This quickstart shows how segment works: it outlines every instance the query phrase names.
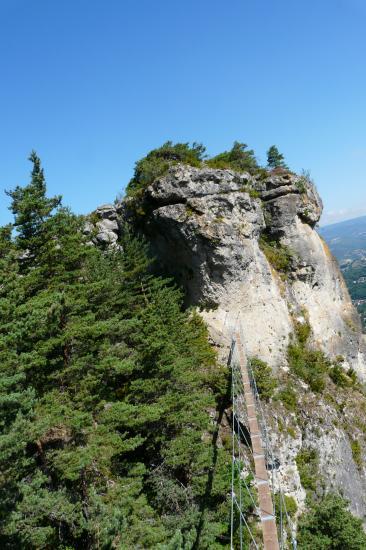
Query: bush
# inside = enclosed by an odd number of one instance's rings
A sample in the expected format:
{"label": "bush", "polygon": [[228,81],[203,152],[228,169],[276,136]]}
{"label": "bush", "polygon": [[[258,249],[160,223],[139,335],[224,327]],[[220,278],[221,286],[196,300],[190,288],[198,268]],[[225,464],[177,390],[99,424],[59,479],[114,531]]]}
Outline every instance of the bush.
{"label": "bush", "polygon": [[[296,513],[298,508],[296,502],[296,500],[292,497],[287,495],[283,495],[284,504],[288,515],[292,518]],[[280,519],[281,503],[281,497],[280,493],[275,493],[274,497],[274,501],[276,513],[276,520],[278,524]],[[283,500],[282,502],[282,509],[284,514]]]}
{"label": "bush", "polygon": [[296,458],[296,462],[298,469],[302,486],[307,490],[315,492],[317,487],[318,471],[318,467],[319,461],[317,452],[313,449],[304,448],[297,454]]}
{"label": "bush", "polygon": [[313,182],[309,171],[303,169],[300,178],[294,183],[301,194],[305,194],[309,186],[314,186],[314,182]]}
{"label": "bush", "polygon": [[300,344],[290,344],[288,348],[288,360],[290,368],[292,371],[309,385],[312,391],[320,393],[325,389],[325,376],[328,371],[330,363],[326,358],[323,352],[316,350],[311,350]]}
{"label": "bush", "polygon": [[281,389],[277,395],[277,399],[281,401],[287,410],[291,411],[292,412],[296,412],[297,408],[297,395],[294,389],[290,386],[289,382],[285,387]]}
{"label": "bush", "polygon": [[339,363],[337,363],[329,370],[329,375],[331,379],[337,386],[342,387],[348,387],[354,384],[351,377],[349,377]]}
{"label": "bush", "polygon": [[127,195],[134,195],[140,190],[151,184],[155,179],[164,175],[168,170],[170,166],[178,163],[182,163],[197,167],[200,167],[205,154],[205,147],[201,144],[194,143],[191,145],[188,143],[178,143],[174,144],[170,141],[168,141],[160,147],[149,152],[147,156],[136,162],[134,174],[127,187]]}
{"label": "bush", "polygon": [[351,368],[348,373],[342,368],[341,363],[344,357],[338,356],[333,366],[331,361],[327,359],[323,352],[319,350],[312,350],[307,347],[307,342],[310,336],[311,328],[307,321],[302,323],[295,321],[295,329],[296,341],[291,343],[288,348],[288,360],[291,370],[308,384],[313,391],[318,392],[322,392],[325,387],[327,374],[336,385],[340,387],[348,387],[357,385],[357,378],[355,373]]}
{"label": "bush", "polygon": [[263,400],[268,401],[273,395],[274,391],[277,387],[277,381],[272,374],[272,370],[267,363],[257,358],[251,358],[249,361],[249,365],[251,369],[256,382],[257,389],[260,396]]}
{"label": "bush", "polygon": [[351,449],[353,458],[356,465],[359,469],[361,469],[363,465],[362,454],[362,450],[360,444],[358,440],[355,439],[351,441]]}
{"label": "bush", "polygon": [[247,150],[247,145],[239,142],[235,141],[231,150],[219,154],[207,161],[207,165],[213,168],[224,169],[231,169],[240,172],[248,172],[252,174],[259,172],[261,169],[255,157],[253,150]]}
{"label": "bush", "polygon": [[259,241],[259,245],[261,249],[265,255],[268,261],[272,266],[276,270],[284,274],[286,274],[290,271],[292,262],[293,256],[290,250],[285,246],[275,240],[271,240],[263,233]]}
{"label": "bush", "polygon": [[295,331],[297,339],[301,344],[305,344],[308,340],[311,332],[311,328],[309,322],[306,321],[304,322],[295,321]]}
{"label": "bush", "polygon": [[312,507],[313,508],[300,519],[298,533],[298,539],[299,549],[306,550],[364,550],[366,547],[366,535],[362,527],[362,521],[351,514],[347,507],[347,501],[339,496],[332,494],[328,494],[321,502]]}

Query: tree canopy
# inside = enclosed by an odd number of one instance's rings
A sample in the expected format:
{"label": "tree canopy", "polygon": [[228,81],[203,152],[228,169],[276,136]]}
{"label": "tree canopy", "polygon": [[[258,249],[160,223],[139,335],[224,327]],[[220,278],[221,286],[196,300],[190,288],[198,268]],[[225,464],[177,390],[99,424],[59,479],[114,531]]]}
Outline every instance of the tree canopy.
{"label": "tree canopy", "polygon": [[306,550],[362,550],[366,548],[366,535],[362,527],[362,520],[353,516],[347,508],[347,501],[338,495],[332,494],[327,494],[321,502],[313,506],[311,510],[301,518],[299,525],[299,533],[298,537],[299,549]]}
{"label": "tree canopy", "polygon": [[0,230],[0,542],[1,548],[121,548],[177,548],[175,540],[184,548],[218,548],[227,545],[229,524],[230,452],[217,446],[217,428],[212,419],[226,393],[226,370],[218,367],[201,318],[192,312],[182,310],[182,294],[166,279],[150,276],[145,244],[125,230],[118,250],[103,251],[86,243],[82,231],[85,221],[62,206],[60,198],[47,199],[44,177],[38,157],[32,154],[33,170],[30,184],[11,193],[16,232],[9,225]]}
{"label": "tree canopy", "polygon": [[273,145],[268,149],[267,154],[267,164],[268,168],[272,169],[277,168],[287,168],[287,166],[284,160],[284,155],[279,152],[278,148],[274,145]]}
{"label": "tree canopy", "polygon": [[248,148],[246,144],[235,141],[231,149],[231,150],[218,154],[207,161],[208,165],[214,168],[231,169],[235,171],[242,172],[256,173],[260,168],[255,156],[254,151]]}
{"label": "tree canopy", "polygon": [[171,165],[182,163],[197,167],[201,166],[202,161],[205,155],[205,147],[201,144],[194,143],[191,145],[188,143],[179,143],[173,144],[172,141],[168,141],[160,147],[151,151],[143,158],[136,162],[134,174],[127,187],[127,193],[131,195],[151,184],[155,179],[165,174]]}

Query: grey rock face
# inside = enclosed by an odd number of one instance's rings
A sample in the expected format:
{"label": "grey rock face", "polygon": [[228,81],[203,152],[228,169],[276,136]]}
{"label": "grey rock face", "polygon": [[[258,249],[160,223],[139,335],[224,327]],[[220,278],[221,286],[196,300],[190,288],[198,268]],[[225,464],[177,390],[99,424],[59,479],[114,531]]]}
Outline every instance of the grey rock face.
{"label": "grey rock face", "polygon": [[[272,174],[265,180],[227,170],[201,169],[180,165],[171,168],[167,175],[155,181],[145,192],[145,201],[148,206],[143,226],[143,230],[163,270],[175,276],[185,289],[187,302],[204,308],[203,314],[212,330],[227,336],[237,319],[241,319],[245,335],[248,355],[261,357],[276,369],[286,364],[286,350],[293,327],[293,316],[305,310],[311,324],[314,342],[331,356],[342,355],[346,358],[345,366],[354,368],[362,378],[366,378],[366,368],[364,356],[364,339],[361,333],[358,316],[353,307],[338,266],[314,228],[322,213],[322,203],[314,186],[303,178],[289,173]],[[263,232],[289,248],[293,255],[292,269],[287,281],[282,280],[267,260],[261,249],[259,240]]]}
{"label": "grey rock face", "polygon": [[99,206],[95,211],[96,215],[102,219],[111,220],[117,220],[117,214],[116,207],[112,204],[106,204]]}
{"label": "grey rock face", "polygon": [[93,218],[97,220],[93,224],[90,220],[85,223],[84,228],[84,234],[89,235],[94,243],[103,246],[111,246],[113,247],[118,246],[117,243],[119,235],[118,213],[116,207],[111,204],[105,204],[96,209],[93,214]]}
{"label": "grey rock face", "polygon": [[[172,169],[166,177],[157,181],[147,189],[145,198],[150,207],[144,227],[144,231],[163,270],[172,273],[185,287],[188,303],[201,306],[203,316],[207,322],[213,339],[219,346],[222,357],[234,325],[241,320],[247,354],[266,360],[273,368],[287,370],[287,349],[295,321],[307,317],[312,329],[313,343],[331,357],[342,355],[345,359],[344,365],[355,369],[361,378],[366,378],[365,345],[358,316],[353,307],[337,264],[314,228],[322,213],[322,203],[313,185],[294,175],[273,175],[262,182],[245,174],[240,176],[229,171],[198,169],[180,166]],[[315,398],[311,415],[304,430],[297,429],[295,437],[286,437],[274,429],[272,434],[277,457],[280,461],[279,478],[286,493],[295,497],[301,512],[305,505],[305,492],[300,480],[295,456],[303,448],[314,448],[319,458],[319,475],[328,489],[339,490],[349,499],[352,511],[361,517],[366,514],[366,501],[364,495],[366,484],[365,472],[360,472],[353,459],[349,436],[341,427],[336,410]],[[260,237],[263,232],[291,250],[293,258],[291,271],[285,281],[269,263],[260,246]],[[340,427],[335,429],[337,419]]]}

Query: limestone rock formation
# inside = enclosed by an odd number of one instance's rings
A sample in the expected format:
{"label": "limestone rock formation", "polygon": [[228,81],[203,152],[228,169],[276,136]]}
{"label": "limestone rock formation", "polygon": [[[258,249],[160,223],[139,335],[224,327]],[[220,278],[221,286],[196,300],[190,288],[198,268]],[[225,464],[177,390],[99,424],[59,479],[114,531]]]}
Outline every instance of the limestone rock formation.
{"label": "limestone rock formation", "polygon": [[116,246],[119,233],[118,214],[115,206],[111,204],[105,204],[98,207],[93,214],[93,219],[94,223],[87,221],[84,228],[84,233],[90,236],[93,243],[103,246]]}
{"label": "limestone rock formation", "polygon": [[[295,318],[305,314],[310,322],[313,340],[330,356],[342,355],[346,360],[344,365],[355,369],[361,378],[366,379],[365,349],[358,316],[354,309],[336,262],[314,228],[321,215],[322,203],[313,185],[303,178],[289,173],[272,174],[265,180],[227,170],[201,169],[180,165],[171,168],[166,176],[155,181],[145,192],[144,205],[145,215],[140,226],[147,237],[162,270],[175,276],[185,289],[187,303],[201,306],[205,318],[217,338],[227,338],[237,319],[242,321],[248,355],[261,357],[276,369],[285,364],[287,347]],[[286,277],[281,277],[269,262],[260,245],[263,233],[269,239],[287,247],[292,256],[290,269]]]}
{"label": "limestone rock formation", "polygon": [[[187,304],[198,306],[209,327],[210,333],[222,359],[226,358],[233,328],[241,322],[247,355],[266,360],[279,375],[287,372],[287,350],[297,323],[310,323],[312,346],[322,350],[331,359],[342,355],[344,369],[354,369],[361,380],[366,380],[365,341],[358,316],[352,304],[338,266],[315,228],[322,212],[322,203],[315,188],[306,178],[283,171],[273,171],[267,177],[236,173],[232,171],[176,165],[163,177],[157,180],[136,199],[127,199],[116,206],[106,205],[96,211],[97,240],[101,243],[116,243],[121,220],[131,221],[135,230],[145,235],[161,270],[174,276],[185,290]],[[304,506],[305,492],[300,480],[296,457],[302,449],[314,449],[318,458],[318,469],[326,488],[340,490],[350,501],[352,510],[361,517],[366,515],[366,468],[356,461],[351,442],[361,436],[362,421],[346,422],[339,411],[344,409],[344,402],[337,402],[337,395],[332,402],[311,391],[303,382],[298,397],[301,406],[296,416],[281,405],[272,405],[268,412],[268,418],[279,463],[279,475],[286,493],[295,497],[300,509]],[[353,403],[345,417],[352,419],[358,404]],[[283,267],[276,265],[276,254],[282,258]]]}

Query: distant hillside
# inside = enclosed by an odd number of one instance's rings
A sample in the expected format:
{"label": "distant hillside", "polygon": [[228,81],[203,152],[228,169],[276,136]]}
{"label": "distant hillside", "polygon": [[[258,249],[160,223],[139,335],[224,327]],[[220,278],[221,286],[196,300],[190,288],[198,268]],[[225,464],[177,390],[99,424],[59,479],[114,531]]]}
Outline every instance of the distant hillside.
{"label": "distant hillside", "polygon": [[366,253],[366,215],[355,219],[348,220],[320,228],[319,232],[327,242],[330,248],[333,253],[342,264],[345,259],[357,259],[364,258]]}
{"label": "distant hillside", "polygon": [[338,260],[343,274],[350,292],[353,303],[355,304],[361,316],[364,328],[366,328],[366,216],[357,218],[334,224],[320,228],[319,232],[328,244],[332,252]]}

